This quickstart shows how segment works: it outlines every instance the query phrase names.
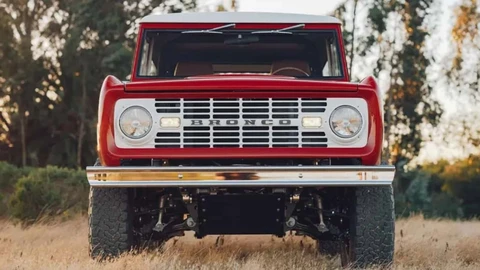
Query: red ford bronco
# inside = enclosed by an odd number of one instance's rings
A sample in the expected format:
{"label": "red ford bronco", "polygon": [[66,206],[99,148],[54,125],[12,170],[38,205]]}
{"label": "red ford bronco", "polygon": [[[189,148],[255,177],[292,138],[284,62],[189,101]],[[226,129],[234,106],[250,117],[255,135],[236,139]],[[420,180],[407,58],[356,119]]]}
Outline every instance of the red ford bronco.
{"label": "red ford bronco", "polygon": [[291,230],[317,240],[319,252],[332,255],[340,254],[344,265],[363,266],[373,264],[387,265],[392,263],[394,250],[394,210],[391,184],[395,173],[394,167],[381,165],[383,133],[382,105],[379,90],[374,79],[369,77],[358,83],[349,81],[340,22],[333,17],[291,14],[257,13],[192,13],[182,14],[151,15],[141,19],[137,44],[130,81],[122,81],[112,76],[106,77],[100,93],[98,117],[98,162],[86,170],[91,187],[89,216],[91,257],[115,256],[140,246],[161,243],[192,230],[198,239],[208,235],[249,234],[271,234],[281,237]]}

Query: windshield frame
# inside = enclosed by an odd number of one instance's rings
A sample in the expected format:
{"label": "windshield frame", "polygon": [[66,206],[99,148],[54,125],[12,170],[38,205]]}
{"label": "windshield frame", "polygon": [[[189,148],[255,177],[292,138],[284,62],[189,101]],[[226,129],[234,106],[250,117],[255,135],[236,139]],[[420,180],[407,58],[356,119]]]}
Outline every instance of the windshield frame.
{"label": "windshield frame", "polygon": [[[167,80],[181,80],[186,77],[174,77],[152,76],[141,75],[141,63],[143,56],[144,47],[146,40],[146,35],[151,32],[171,32],[178,33],[186,31],[194,31],[203,30],[220,26],[219,24],[188,24],[181,28],[182,24],[169,24],[167,25],[154,23],[156,24],[141,24],[132,68],[131,81]],[[305,28],[301,29],[289,30],[289,32],[298,33],[321,32],[330,32],[335,39],[336,53],[337,54],[340,76],[331,76],[319,78],[313,77],[295,77],[295,79],[301,80],[324,81],[349,81],[349,76],[347,68],[345,53],[340,24],[307,24]],[[237,24],[234,29],[221,30],[226,34],[239,33],[250,33],[254,31],[265,30],[278,30],[292,25],[290,24]],[[237,75],[246,75],[240,73]],[[269,75],[261,75],[267,77]],[[250,74],[254,76],[255,74]]]}

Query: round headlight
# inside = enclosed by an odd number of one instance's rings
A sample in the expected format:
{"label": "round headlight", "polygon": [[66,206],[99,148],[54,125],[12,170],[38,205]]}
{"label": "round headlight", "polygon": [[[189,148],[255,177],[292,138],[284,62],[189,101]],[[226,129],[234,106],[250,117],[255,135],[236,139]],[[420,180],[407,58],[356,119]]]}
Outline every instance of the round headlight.
{"label": "round headlight", "polygon": [[119,125],[121,130],[124,135],[131,139],[139,139],[145,137],[149,133],[152,128],[152,123],[153,123],[151,114],[144,108],[139,106],[133,106],[124,110],[120,116],[119,121]]}
{"label": "round headlight", "polygon": [[363,120],[361,115],[357,109],[351,106],[344,105],[336,108],[332,113],[330,117],[330,125],[331,129],[334,133],[336,135],[341,138],[348,139],[352,138],[358,134],[362,130]]}

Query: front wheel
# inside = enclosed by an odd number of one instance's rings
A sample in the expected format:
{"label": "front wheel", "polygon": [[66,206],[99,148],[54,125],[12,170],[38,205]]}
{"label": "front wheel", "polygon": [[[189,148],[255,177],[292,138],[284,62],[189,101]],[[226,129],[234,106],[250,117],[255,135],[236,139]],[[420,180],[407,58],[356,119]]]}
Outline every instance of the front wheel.
{"label": "front wheel", "polygon": [[342,265],[347,266],[360,267],[362,268],[373,265],[386,266],[393,264],[394,250],[394,240],[395,236],[394,225],[395,220],[394,215],[394,208],[393,191],[392,186],[377,186],[375,187],[359,187],[355,188],[354,197],[352,201],[350,215],[351,213],[350,229],[346,240],[341,246],[341,252]]}
{"label": "front wheel", "polygon": [[131,193],[129,188],[92,188],[90,190],[89,217],[89,233],[90,255],[93,258],[104,258],[117,256],[131,250],[133,246],[133,219],[131,207]]}

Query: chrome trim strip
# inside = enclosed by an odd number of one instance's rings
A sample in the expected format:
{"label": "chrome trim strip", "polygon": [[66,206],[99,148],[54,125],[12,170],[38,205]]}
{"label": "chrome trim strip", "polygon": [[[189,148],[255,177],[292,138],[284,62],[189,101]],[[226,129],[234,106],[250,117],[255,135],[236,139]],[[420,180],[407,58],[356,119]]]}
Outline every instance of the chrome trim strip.
{"label": "chrome trim strip", "polygon": [[87,167],[87,177],[91,186],[102,187],[226,187],[259,187],[276,186],[280,187],[317,186],[360,186],[391,185],[395,172],[395,166],[327,166],[323,167],[313,166],[291,166],[261,167],[257,166],[245,167],[106,167]]}
{"label": "chrome trim strip", "polygon": [[302,181],[294,180],[296,181],[278,180],[263,180],[251,181],[245,180],[226,181],[213,180],[209,181],[89,181],[90,185],[94,187],[307,187],[316,186],[320,187],[325,186],[372,186],[391,185],[392,181],[387,180],[357,181],[334,180]]}

